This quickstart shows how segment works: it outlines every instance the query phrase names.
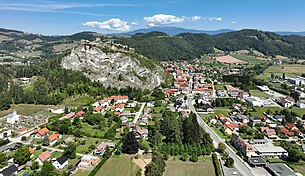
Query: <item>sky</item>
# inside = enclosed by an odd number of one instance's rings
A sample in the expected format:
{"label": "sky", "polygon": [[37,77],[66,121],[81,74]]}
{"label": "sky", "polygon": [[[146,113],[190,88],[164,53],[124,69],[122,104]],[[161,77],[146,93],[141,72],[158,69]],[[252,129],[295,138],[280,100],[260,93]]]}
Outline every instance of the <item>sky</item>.
{"label": "sky", "polygon": [[120,33],[143,28],[162,26],[174,26],[192,29],[208,30],[227,29],[257,29],[267,31],[305,31],[305,0],[202,0],[94,0],[10,0],[0,0],[0,28],[14,29],[32,33],[51,35],[60,35],[71,34],[83,31],[93,31],[101,33]]}

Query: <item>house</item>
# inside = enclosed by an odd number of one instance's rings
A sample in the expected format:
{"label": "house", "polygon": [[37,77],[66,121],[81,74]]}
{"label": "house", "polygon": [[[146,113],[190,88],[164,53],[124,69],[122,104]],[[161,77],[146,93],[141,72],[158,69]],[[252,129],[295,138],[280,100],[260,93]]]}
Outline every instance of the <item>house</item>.
{"label": "house", "polygon": [[85,113],[82,109],[81,111],[79,111],[75,114],[79,117],[82,117]]}
{"label": "house", "polygon": [[209,104],[207,103],[203,105],[202,109],[206,112],[214,112],[214,110],[212,106]]}
{"label": "house", "polygon": [[111,142],[103,142],[99,144],[95,149],[94,154],[97,154],[102,155],[104,153],[107,146],[111,148],[114,148],[115,147],[115,143]]}
{"label": "house", "polygon": [[251,121],[253,125],[254,125],[261,122],[261,118],[260,118],[256,116],[251,116],[250,119],[250,123]]}
{"label": "house", "polygon": [[305,108],[305,100],[298,100],[297,102],[297,106],[300,108]]}
{"label": "house", "polygon": [[62,155],[62,156],[56,159],[52,164],[56,169],[62,169],[68,165],[68,158],[64,155]]}
{"label": "house", "polygon": [[74,136],[70,136],[64,140],[61,144],[64,148],[65,147],[69,145],[71,143],[75,142],[75,137]]}
{"label": "house", "polygon": [[279,59],[273,59],[272,61],[273,65],[279,65],[283,64],[283,61]]}
{"label": "house", "polygon": [[62,137],[60,134],[50,134],[52,135],[48,136],[48,140],[49,140],[51,146],[54,145],[57,141],[59,139]]}
{"label": "house", "polygon": [[104,108],[101,106],[100,106],[93,108],[93,110],[94,112],[92,113],[103,113],[104,112]]}
{"label": "house", "polygon": [[0,176],[12,176],[17,175],[18,171],[18,169],[14,164],[12,165],[11,165],[8,167],[4,169],[0,172]]}
{"label": "house", "polygon": [[111,96],[110,98],[115,101],[113,102],[116,104],[123,103],[127,103],[128,101],[128,96]]}
{"label": "house", "polygon": [[14,124],[19,121],[20,117],[20,115],[18,115],[16,109],[14,109],[13,113],[6,116],[6,120],[7,118],[6,122],[10,124]]}
{"label": "house", "polygon": [[147,102],[146,105],[148,107],[154,107],[155,105],[155,103],[153,102]]}
{"label": "house", "polygon": [[116,116],[120,116],[120,112],[114,112],[115,117]]}
{"label": "house", "polygon": [[123,112],[124,110],[125,104],[118,104],[116,107],[115,111]]}
{"label": "house", "polygon": [[135,137],[138,138],[142,138],[146,139],[148,136],[148,129],[139,127],[140,126],[136,126],[135,129],[134,133],[135,131]]}
{"label": "house", "polygon": [[249,117],[246,116],[241,114],[237,114],[235,117],[235,119],[239,122],[244,123],[248,123],[249,121]]}
{"label": "house", "polygon": [[282,106],[287,108],[293,106],[295,102],[296,101],[292,98],[287,98],[281,97],[279,100],[279,102]]}
{"label": "house", "polygon": [[294,133],[289,131],[289,130],[284,127],[282,127],[281,130],[282,133],[286,135],[292,137],[290,136],[294,136]]}
{"label": "house", "polygon": [[36,161],[41,165],[43,165],[43,161],[44,162],[49,160],[51,156],[51,153],[48,151],[46,151],[44,152],[38,156],[38,158],[34,161]]}
{"label": "house", "polygon": [[68,114],[64,116],[59,118],[59,120],[70,119],[72,121],[74,117],[76,114],[75,112],[72,112],[68,113]]}
{"label": "house", "polygon": [[128,118],[125,116],[123,116],[120,118],[122,123],[127,123],[128,122]]}
{"label": "house", "polygon": [[94,166],[98,164],[100,161],[100,159],[99,158],[95,156],[91,156],[87,155],[88,156],[84,156],[81,160],[82,161],[78,164],[78,168],[84,170],[92,170]]}
{"label": "house", "polygon": [[48,134],[46,133],[49,133],[49,129],[48,128],[44,128],[42,129],[38,129],[34,130],[35,137],[40,138]]}
{"label": "house", "polygon": [[125,106],[128,108],[132,108],[136,107],[138,103],[135,101],[131,103],[129,103]]}
{"label": "house", "polygon": [[11,136],[11,130],[9,129],[3,128],[5,129],[1,129],[0,134],[0,139],[6,139]]}
{"label": "house", "polygon": [[276,137],[276,133],[274,129],[270,129],[269,127],[260,127],[261,132],[262,132],[269,138]]}
{"label": "house", "polygon": [[31,155],[32,154],[33,156],[34,152],[34,149],[31,147],[28,148],[28,149]]}
{"label": "house", "polygon": [[233,132],[239,129],[239,125],[236,123],[227,123],[229,124],[224,124],[223,126],[224,132],[228,134],[230,137],[233,133]]}

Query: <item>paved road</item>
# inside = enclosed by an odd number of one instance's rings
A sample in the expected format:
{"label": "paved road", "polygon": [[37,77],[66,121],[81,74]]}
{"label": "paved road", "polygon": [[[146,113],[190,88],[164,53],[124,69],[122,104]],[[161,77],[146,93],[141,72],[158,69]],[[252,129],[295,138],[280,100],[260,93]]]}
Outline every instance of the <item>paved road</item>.
{"label": "paved road", "polygon": [[[244,176],[254,176],[254,175],[250,166],[241,159],[225,142],[225,141],[216,134],[202,119],[198,114],[196,110],[193,105],[193,101],[194,101],[191,95],[186,96],[188,97],[187,103],[189,108],[191,112],[195,113],[197,117],[197,120],[200,126],[208,133],[209,133],[215,144],[216,143],[223,142],[226,146],[227,149],[226,150],[230,157],[234,159],[234,163],[235,167],[240,174]],[[192,81],[190,81],[190,85],[189,94],[190,94],[192,89],[191,84],[192,86]],[[189,79],[192,80],[192,79],[193,78]]]}
{"label": "paved road", "polygon": [[137,112],[133,121],[133,124],[137,124],[136,123],[142,113],[144,108],[146,104],[147,103],[143,103],[139,111]]}

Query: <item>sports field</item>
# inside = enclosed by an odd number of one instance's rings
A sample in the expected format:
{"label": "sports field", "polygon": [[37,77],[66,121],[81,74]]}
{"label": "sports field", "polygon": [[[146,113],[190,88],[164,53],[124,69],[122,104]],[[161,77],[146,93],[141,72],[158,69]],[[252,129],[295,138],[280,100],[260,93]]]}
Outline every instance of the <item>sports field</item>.
{"label": "sports field", "polygon": [[106,162],[102,167],[97,173],[96,175],[99,176],[135,176],[137,172],[139,169],[139,167],[132,162],[132,158],[130,156],[124,155],[122,156],[118,156],[112,157],[106,161]]}
{"label": "sports field", "polygon": [[208,176],[215,176],[215,172],[213,164],[211,160],[200,161],[193,163],[195,162],[185,162],[177,160],[178,161],[170,160],[168,161],[166,161],[166,166],[164,174],[164,176]]}

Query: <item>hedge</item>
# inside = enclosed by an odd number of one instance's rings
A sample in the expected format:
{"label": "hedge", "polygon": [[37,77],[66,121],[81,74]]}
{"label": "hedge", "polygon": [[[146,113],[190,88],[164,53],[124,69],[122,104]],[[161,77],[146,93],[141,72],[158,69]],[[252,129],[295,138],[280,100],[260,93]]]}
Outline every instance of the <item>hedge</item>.
{"label": "hedge", "polygon": [[214,152],[212,155],[212,157],[214,166],[216,175],[219,176],[223,175],[222,174],[219,161],[217,156]]}

